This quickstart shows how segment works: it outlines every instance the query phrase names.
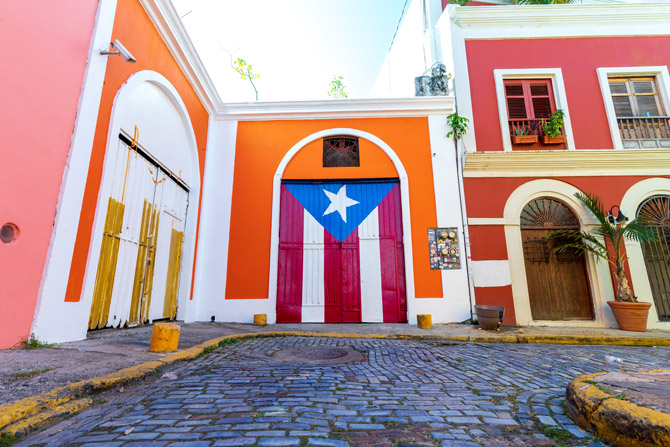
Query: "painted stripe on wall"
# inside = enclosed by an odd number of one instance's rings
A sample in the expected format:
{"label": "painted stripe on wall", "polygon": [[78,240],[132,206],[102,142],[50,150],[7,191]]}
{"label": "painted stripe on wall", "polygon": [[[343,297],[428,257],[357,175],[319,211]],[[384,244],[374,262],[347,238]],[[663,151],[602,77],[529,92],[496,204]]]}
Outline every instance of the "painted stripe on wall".
{"label": "painted stripe on wall", "polygon": [[302,322],[312,322],[323,323],[325,320],[325,295],[324,272],[324,228],[305,210],[303,213],[304,217],[303,256],[303,275],[302,298]]}
{"label": "painted stripe on wall", "polygon": [[382,289],[382,280],[380,244],[379,235],[379,218],[378,209],[374,209],[358,228],[359,242],[360,268],[361,312],[361,322],[383,322]]}
{"label": "painted stripe on wall", "polygon": [[338,323],[342,321],[341,306],[341,256],[339,242],[329,233],[323,228],[324,236],[324,276],[325,298],[325,313],[324,318],[326,323]]}

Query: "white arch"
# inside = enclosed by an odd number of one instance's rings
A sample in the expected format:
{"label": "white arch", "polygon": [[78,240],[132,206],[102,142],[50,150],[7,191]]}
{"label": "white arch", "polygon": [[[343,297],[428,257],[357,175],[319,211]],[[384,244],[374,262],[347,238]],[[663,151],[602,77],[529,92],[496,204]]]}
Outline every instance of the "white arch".
{"label": "white arch", "polygon": [[271,324],[276,321],[277,280],[279,235],[280,193],[282,176],[289,162],[306,145],[318,139],[338,135],[350,135],[368,140],[381,148],[393,163],[400,181],[403,228],[403,237],[408,315],[412,315],[415,295],[412,251],[409,194],[407,173],[400,159],[390,146],[382,140],[374,135],[357,129],[347,128],[333,128],[314,133],[304,138],[293,146],[285,155],[281,161],[274,175],[273,182],[270,271],[269,275],[268,308],[274,311],[268,315]]}
{"label": "white arch", "polygon": [[[633,241],[626,241],[625,244],[633,287],[640,302],[649,302],[653,305],[649,312],[648,327],[652,328],[669,329],[670,322],[662,322],[658,320],[658,313],[652,296],[652,292],[646,266],[644,260],[643,252],[640,244]],[[670,179],[666,178],[649,178],[640,181],[629,188],[623,196],[620,207],[629,218],[635,217],[639,207],[644,201],[653,196],[658,195],[670,195]]]}
{"label": "white arch", "polygon": [[[144,70],[132,74],[120,88],[114,99],[108,133],[102,175],[94,221],[81,300],[86,308],[90,311],[106,213],[105,199],[111,195],[113,180],[113,171],[114,153],[122,127],[123,117],[127,111],[130,97],[136,88],[145,83],[149,83],[161,90],[173,104],[178,113],[184,128],[191,171],[184,177],[189,179],[188,207],[184,232],[183,250],[178,295],[178,318],[188,321],[194,318],[195,306],[189,300],[191,287],[196,238],[196,229],[201,180],[196,138],[187,109],[175,87],[162,74],[149,70]],[[83,324],[88,324],[88,313],[86,320]]]}
{"label": "white arch", "polygon": [[[545,197],[555,198],[565,203],[575,214],[579,220],[582,228],[595,224],[595,220],[581,202],[575,196],[579,189],[567,183],[552,179],[540,179],[530,181],[521,185],[509,196],[504,209],[505,233],[517,325],[530,325],[534,324],[531,314],[529,296],[523,251],[520,224],[520,215],[525,205],[536,198]],[[615,322],[606,304],[607,299],[613,299],[613,291],[608,266],[604,262],[597,263],[592,255],[587,255],[587,266],[595,312],[595,322],[579,322],[584,326],[612,326]],[[574,325],[574,322],[541,321],[541,325]]]}

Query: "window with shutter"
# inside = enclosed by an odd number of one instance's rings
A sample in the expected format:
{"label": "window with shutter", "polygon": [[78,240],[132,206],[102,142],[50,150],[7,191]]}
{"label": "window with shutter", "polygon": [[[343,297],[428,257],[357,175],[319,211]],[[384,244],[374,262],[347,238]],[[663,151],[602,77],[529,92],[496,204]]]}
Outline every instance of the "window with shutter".
{"label": "window with shutter", "polygon": [[525,119],[532,120],[547,118],[555,111],[555,106],[551,79],[533,79],[529,80],[513,79],[504,80],[505,91],[509,120],[521,120]]}
{"label": "window with shutter", "polygon": [[666,115],[660,97],[656,78],[652,76],[646,77],[607,77],[617,122],[624,148],[643,148],[670,147],[670,120]]}
{"label": "window with shutter", "polygon": [[614,105],[615,111],[617,117],[653,117],[662,116],[662,107],[659,100],[658,91],[654,77],[636,77],[632,78],[610,78],[608,79]]}

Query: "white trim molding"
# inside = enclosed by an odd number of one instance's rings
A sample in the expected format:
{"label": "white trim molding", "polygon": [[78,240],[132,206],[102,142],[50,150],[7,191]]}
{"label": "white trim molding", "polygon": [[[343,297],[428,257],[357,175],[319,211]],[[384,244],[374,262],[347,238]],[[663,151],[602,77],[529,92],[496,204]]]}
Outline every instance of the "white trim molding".
{"label": "white trim molding", "polygon": [[159,34],[165,43],[183,73],[193,88],[200,101],[207,111],[211,115],[221,108],[223,103],[180,18],[171,0],[139,0]]}
{"label": "white trim molding", "polygon": [[590,4],[522,6],[518,5],[500,6],[454,7],[450,15],[451,21],[461,28],[468,29],[469,38],[488,38],[492,33],[499,38],[521,37],[525,38],[542,37],[593,36],[640,35],[667,35],[667,31],[670,27],[670,6],[662,3],[635,3],[633,4],[616,4],[598,5]]}
{"label": "white trim molding", "polygon": [[518,151],[508,152],[496,151],[469,153],[466,159],[464,170],[464,177],[535,177],[558,176],[566,177],[585,176],[627,176],[650,175],[664,175],[670,172],[670,150],[666,149],[638,150],[580,150],[571,151]]}
{"label": "white trim molding", "polygon": [[670,111],[670,77],[667,66],[641,66],[639,67],[603,67],[597,68],[597,72],[613,144],[614,149],[623,150],[624,148],[618,125],[610,88],[608,78],[613,77],[648,76],[655,76],[659,90],[659,97],[666,112],[666,116]]}
{"label": "white trim molding", "polygon": [[[647,327],[654,329],[670,329],[670,322],[659,320],[655,303],[653,299],[651,286],[641,245],[639,242],[625,240],[625,244],[632,284],[639,301],[644,302],[649,302],[653,305],[650,310]],[[654,196],[661,195],[670,196],[670,178],[656,178],[644,179],[631,186],[623,196],[620,207],[631,219],[637,216],[638,209],[644,201]]]}
{"label": "white trim molding", "polygon": [[589,277],[595,320],[590,322],[533,321],[531,313],[520,225],[520,217],[523,207],[530,201],[540,197],[552,197],[562,201],[573,211],[579,220],[581,229],[595,224],[595,220],[581,202],[573,195],[580,190],[569,184],[561,181],[550,179],[539,179],[530,181],[519,186],[508,198],[504,210],[504,220],[509,221],[514,220],[516,224],[506,224],[504,228],[506,241],[514,304],[516,321],[520,325],[545,325],[558,326],[572,325],[606,327],[612,327],[616,324],[605,301],[613,299],[614,295],[608,264],[602,262],[598,263],[592,255],[587,255],[586,260],[587,273]]}
{"label": "white trim molding", "polygon": [[433,115],[449,115],[455,111],[455,101],[453,96],[441,96],[437,97],[424,97],[368,99],[334,100],[240,103],[227,104],[221,107],[217,116],[218,120],[231,120],[248,121],[271,120],[324,119],[400,117],[423,117]]}
{"label": "white trim molding", "polygon": [[314,133],[304,138],[293,146],[283,157],[273,177],[272,221],[271,230],[271,244],[269,282],[268,298],[266,308],[270,310],[268,314],[268,323],[272,324],[276,322],[279,232],[281,182],[284,171],[291,160],[300,150],[308,144],[321,138],[339,135],[350,135],[365,139],[382,149],[393,163],[400,181],[404,248],[408,322],[416,325],[416,303],[422,299],[415,299],[411,222],[408,177],[405,169],[400,159],[390,146],[378,137],[367,132],[351,128],[333,128]]}
{"label": "white trim molding", "polygon": [[565,88],[561,68],[545,68],[543,69],[495,69],[493,70],[501,131],[504,151],[508,152],[512,151],[511,135],[509,129],[507,106],[505,94],[504,80],[511,79],[551,79],[555,104],[557,109],[561,109],[565,112],[564,124],[564,128],[567,139],[566,146],[567,150],[574,150],[575,146]]}

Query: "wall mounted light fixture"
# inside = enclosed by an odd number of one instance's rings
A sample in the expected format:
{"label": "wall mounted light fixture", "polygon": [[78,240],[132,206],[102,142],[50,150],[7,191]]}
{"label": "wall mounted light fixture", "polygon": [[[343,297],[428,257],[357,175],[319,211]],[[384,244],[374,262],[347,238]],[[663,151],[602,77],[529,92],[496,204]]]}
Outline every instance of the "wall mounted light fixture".
{"label": "wall mounted light fixture", "polygon": [[121,43],[118,39],[110,43],[111,49],[115,51],[106,51],[102,50],[98,53],[101,55],[119,55],[125,61],[130,63],[134,63],[137,61],[134,57]]}

